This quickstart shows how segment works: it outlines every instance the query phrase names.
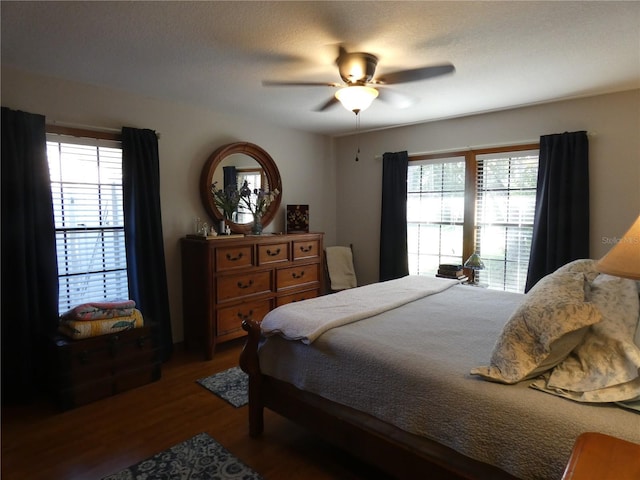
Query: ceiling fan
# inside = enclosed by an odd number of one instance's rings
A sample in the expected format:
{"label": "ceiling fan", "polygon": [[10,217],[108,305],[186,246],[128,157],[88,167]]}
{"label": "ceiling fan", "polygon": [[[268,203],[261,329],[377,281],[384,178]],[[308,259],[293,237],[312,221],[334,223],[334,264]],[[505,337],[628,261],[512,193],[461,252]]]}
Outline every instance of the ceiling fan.
{"label": "ceiling fan", "polygon": [[338,67],[340,76],[344,83],[328,82],[263,81],[263,86],[325,86],[334,87],[340,89],[328,100],[315,110],[324,111],[340,102],[348,111],[353,111],[356,115],[370,106],[374,99],[378,98],[400,108],[406,107],[414,103],[414,98],[408,95],[385,88],[389,85],[412,82],[440,76],[454,71],[455,67],[449,63],[393,72],[374,77],[378,61],[377,56],[364,52],[348,52],[341,46],[335,63]]}

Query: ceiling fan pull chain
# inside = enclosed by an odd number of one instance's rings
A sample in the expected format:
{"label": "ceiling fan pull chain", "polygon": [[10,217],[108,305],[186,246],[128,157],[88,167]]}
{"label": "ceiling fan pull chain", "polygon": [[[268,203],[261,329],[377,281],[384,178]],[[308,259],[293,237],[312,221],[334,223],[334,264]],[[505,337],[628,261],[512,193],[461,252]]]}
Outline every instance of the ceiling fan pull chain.
{"label": "ceiling fan pull chain", "polygon": [[360,118],[358,114],[360,112],[354,110],[354,111],[356,115],[356,129],[357,149],[357,153],[355,159],[356,163],[357,162],[359,161],[360,145]]}

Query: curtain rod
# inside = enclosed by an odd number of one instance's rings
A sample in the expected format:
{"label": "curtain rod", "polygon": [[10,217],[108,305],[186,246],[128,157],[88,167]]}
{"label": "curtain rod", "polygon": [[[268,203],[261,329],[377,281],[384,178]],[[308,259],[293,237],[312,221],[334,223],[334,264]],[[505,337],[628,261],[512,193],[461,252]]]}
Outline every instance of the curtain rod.
{"label": "curtain rod", "polygon": [[[480,149],[491,148],[506,147],[539,143],[540,139],[538,138],[534,140],[525,140],[498,145],[483,145],[470,146],[425,152],[408,152],[409,157],[415,156],[439,154],[444,154],[453,152],[470,151]],[[587,137],[596,137],[598,132],[587,132]],[[383,156],[382,154],[374,156],[374,160],[378,161],[382,160]]]}
{"label": "curtain rod", "polygon": [[[53,120],[51,123],[51,125],[62,127],[89,130],[100,132],[109,133],[122,134],[122,129],[110,127],[97,126],[68,122]],[[161,135],[159,132],[155,132],[158,139],[159,139]]]}

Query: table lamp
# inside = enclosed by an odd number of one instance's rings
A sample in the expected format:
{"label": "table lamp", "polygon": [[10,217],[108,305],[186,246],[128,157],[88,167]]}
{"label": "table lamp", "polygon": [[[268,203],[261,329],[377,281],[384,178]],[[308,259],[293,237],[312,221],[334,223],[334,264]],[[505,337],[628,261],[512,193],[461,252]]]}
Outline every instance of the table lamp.
{"label": "table lamp", "polygon": [[596,263],[596,268],[599,272],[607,274],[636,280],[640,280],[640,215],[634,223],[618,242],[613,246],[609,252]]}
{"label": "table lamp", "polygon": [[464,268],[472,270],[472,276],[470,284],[476,286],[478,285],[476,278],[476,271],[481,270],[485,268],[485,266],[482,260],[478,254],[475,251],[466,261],[464,264]]}

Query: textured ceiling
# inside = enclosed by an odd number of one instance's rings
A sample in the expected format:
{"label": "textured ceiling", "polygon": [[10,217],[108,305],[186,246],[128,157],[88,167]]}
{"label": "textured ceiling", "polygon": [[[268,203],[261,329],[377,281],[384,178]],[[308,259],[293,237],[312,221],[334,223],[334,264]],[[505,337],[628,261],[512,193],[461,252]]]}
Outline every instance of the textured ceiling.
{"label": "textured ceiling", "polygon": [[426,2],[26,2],[1,1],[1,65],[221,111],[259,117],[293,128],[333,135],[347,134],[355,130],[355,116],[338,105],[325,112],[313,111],[336,92],[332,87],[262,87],[262,80],[340,82],[335,61],[339,44],[351,51],[366,51],[380,57],[376,74],[448,62],[455,64],[455,74],[392,87],[418,100],[413,106],[401,109],[378,100],[361,115],[361,128],[365,130],[472,114],[589,95],[640,88],[640,2],[564,2],[560,1],[462,2],[454,1]]}

